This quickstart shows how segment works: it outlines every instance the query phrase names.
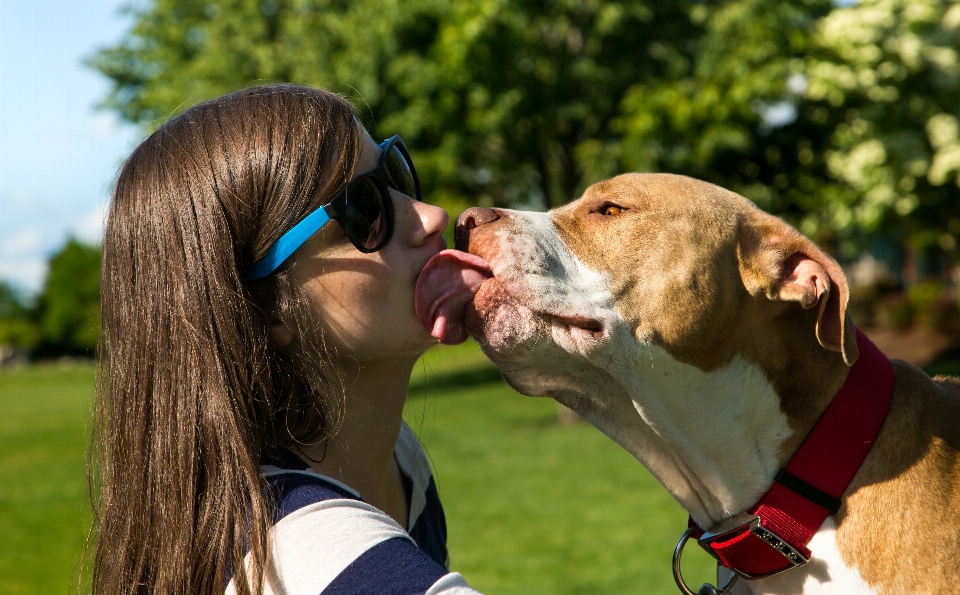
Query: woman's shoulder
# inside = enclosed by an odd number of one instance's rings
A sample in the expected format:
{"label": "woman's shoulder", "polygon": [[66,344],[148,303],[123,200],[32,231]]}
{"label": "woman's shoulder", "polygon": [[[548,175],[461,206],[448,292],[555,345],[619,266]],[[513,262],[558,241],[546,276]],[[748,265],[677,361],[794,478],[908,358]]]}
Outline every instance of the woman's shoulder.
{"label": "woman's shoulder", "polygon": [[[265,594],[282,593],[289,595],[397,595],[403,594],[456,595],[475,594],[457,573],[450,573],[415,545],[412,539],[392,518],[365,502],[349,498],[328,498],[302,506],[280,518],[271,530],[271,569],[266,582]],[[234,595],[234,584],[232,580],[226,591],[226,595]]]}
{"label": "woman's shoulder", "polygon": [[[275,522],[270,534],[272,571],[268,576],[264,593],[285,593],[289,595],[384,595],[421,593],[425,595],[475,595],[458,573],[451,573],[431,556],[419,548],[413,537],[385,513],[361,500],[355,491],[334,479],[315,473],[292,453],[260,468],[275,505]],[[232,579],[225,590],[227,595],[236,593]]]}

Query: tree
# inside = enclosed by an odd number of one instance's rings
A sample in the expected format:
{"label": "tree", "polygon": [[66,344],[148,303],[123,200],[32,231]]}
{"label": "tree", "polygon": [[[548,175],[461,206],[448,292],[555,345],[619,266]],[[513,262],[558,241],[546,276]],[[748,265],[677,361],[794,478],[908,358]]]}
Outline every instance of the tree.
{"label": "tree", "polygon": [[816,198],[830,192],[831,183],[822,158],[827,139],[826,123],[832,115],[812,110],[803,105],[804,59],[812,49],[814,24],[831,10],[830,2],[814,0],[771,2],[763,0],[738,0],[696,6],[689,17],[703,24],[703,32],[684,53],[670,47],[660,48],[674,63],[674,76],[654,86],[635,84],[623,98],[621,117],[616,121],[619,140],[617,147],[621,170],[648,170],[681,173],[704,179],[739,192],[767,210],[799,222],[816,204]]}
{"label": "tree", "polygon": [[149,123],[173,113],[187,99],[195,102],[258,81],[293,81],[353,92],[374,135],[401,133],[410,146],[432,200],[443,202],[553,206],[570,200],[587,182],[616,169],[612,166],[597,166],[604,143],[617,135],[611,127],[624,92],[640,80],[651,84],[670,75],[671,58],[656,49],[687,45],[698,36],[698,25],[687,16],[691,2],[664,0],[618,2],[566,0],[449,0],[358,0],[347,2],[316,0],[223,0],[217,3],[158,0],[137,13],[137,25],[120,46],[100,52],[91,62],[116,82],[108,103],[134,122]]}
{"label": "tree", "polygon": [[[99,334],[100,248],[83,244],[74,239],[70,239],[49,261],[48,273],[37,302],[35,314],[41,337],[32,355],[39,357],[66,355],[92,356],[96,348]],[[137,328],[130,332],[138,332]]]}
{"label": "tree", "polygon": [[815,49],[806,66],[810,81],[806,98],[819,109],[844,116],[832,122],[826,157],[829,173],[843,185],[843,191],[818,206],[819,219],[832,228],[894,233],[905,238],[917,249],[932,249],[955,254],[960,233],[960,94],[960,3],[956,0],[862,0],[854,6],[833,11],[817,25]]}
{"label": "tree", "polygon": [[39,339],[39,332],[31,317],[30,307],[23,295],[14,287],[5,281],[0,280],[0,347],[5,346],[11,347],[22,352],[29,352],[35,347]]}
{"label": "tree", "polygon": [[137,24],[118,46],[100,51],[90,62],[115,82],[106,104],[148,128],[189,104],[258,82],[285,81],[312,84],[351,94],[374,136],[401,133],[411,148],[430,200],[454,210],[473,204],[534,208],[556,206],[576,197],[588,183],[624,171],[668,171],[696,176],[738,191],[773,213],[785,216],[820,241],[835,246],[864,242],[871,233],[891,233],[954,253],[960,222],[955,212],[960,154],[956,51],[959,15],[955,0],[863,0],[852,8],[835,8],[831,0],[730,0],[709,3],[695,0],[351,0],[149,0],[133,11]]}

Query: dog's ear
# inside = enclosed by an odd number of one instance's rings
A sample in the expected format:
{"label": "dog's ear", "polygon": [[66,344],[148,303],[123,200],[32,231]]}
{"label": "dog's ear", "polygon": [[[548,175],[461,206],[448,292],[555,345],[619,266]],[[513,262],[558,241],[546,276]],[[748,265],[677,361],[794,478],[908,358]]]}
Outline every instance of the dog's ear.
{"label": "dog's ear", "polygon": [[824,252],[809,239],[780,219],[764,214],[741,225],[740,250],[741,275],[748,291],[753,295],[764,294],[769,300],[798,302],[805,310],[819,306],[815,330],[817,339],[823,347],[841,353],[846,364],[851,366],[859,356],[854,324],[847,310],[849,290],[845,275],[836,261]]}

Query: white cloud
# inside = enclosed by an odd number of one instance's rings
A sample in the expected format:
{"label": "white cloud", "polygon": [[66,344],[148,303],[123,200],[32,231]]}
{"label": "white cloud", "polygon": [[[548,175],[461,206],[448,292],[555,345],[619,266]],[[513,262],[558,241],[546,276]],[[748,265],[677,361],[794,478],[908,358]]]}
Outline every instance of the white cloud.
{"label": "white cloud", "polygon": [[43,258],[29,258],[25,259],[0,259],[0,278],[11,282],[29,294],[35,294],[39,292],[45,277],[47,268],[47,261]]}
{"label": "white cloud", "polygon": [[69,231],[80,240],[87,243],[96,243],[98,244],[102,242],[106,219],[108,211],[108,204],[103,202],[93,211],[79,218],[75,223],[70,226]]}
{"label": "white cloud", "polygon": [[40,230],[35,227],[28,227],[15,232],[11,235],[4,237],[0,242],[0,253],[4,257],[20,257],[28,255],[34,255],[40,251],[42,247],[43,236]]}
{"label": "white cloud", "polygon": [[89,128],[91,133],[97,140],[112,140],[116,138],[120,132],[119,124],[117,118],[113,113],[107,112],[102,112],[94,114],[90,119]]}
{"label": "white cloud", "polygon": [[11,206],[19,207],[21,208],[31,206],[35,203],[36,197],[30,193],[22,190],[16,190],[4,195],[2,202],[6,203],[8,201]]}

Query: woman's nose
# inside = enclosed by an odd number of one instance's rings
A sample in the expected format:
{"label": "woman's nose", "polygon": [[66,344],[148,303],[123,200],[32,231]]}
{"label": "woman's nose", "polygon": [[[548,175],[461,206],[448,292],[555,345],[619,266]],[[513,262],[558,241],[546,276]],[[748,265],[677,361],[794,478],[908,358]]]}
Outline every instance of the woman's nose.
{"label": "woman's nose", "polygon": [[418,237],[413,240],[415,244],[423,243],[428,238],[435,234],[442,234],[449,223],[449,214],[442,208],[422,202],[414,201],[412,203],[420,222]]}
{"label": "woman's nose", "polygon": [[469,237],[470,231],[480,226],[497,220],[500,218],[497,212],[492,209],[479,207],[472,207],[463,212],[457,219],[455,226],[455,244],[458,250],[466,250],[469,242]]}

